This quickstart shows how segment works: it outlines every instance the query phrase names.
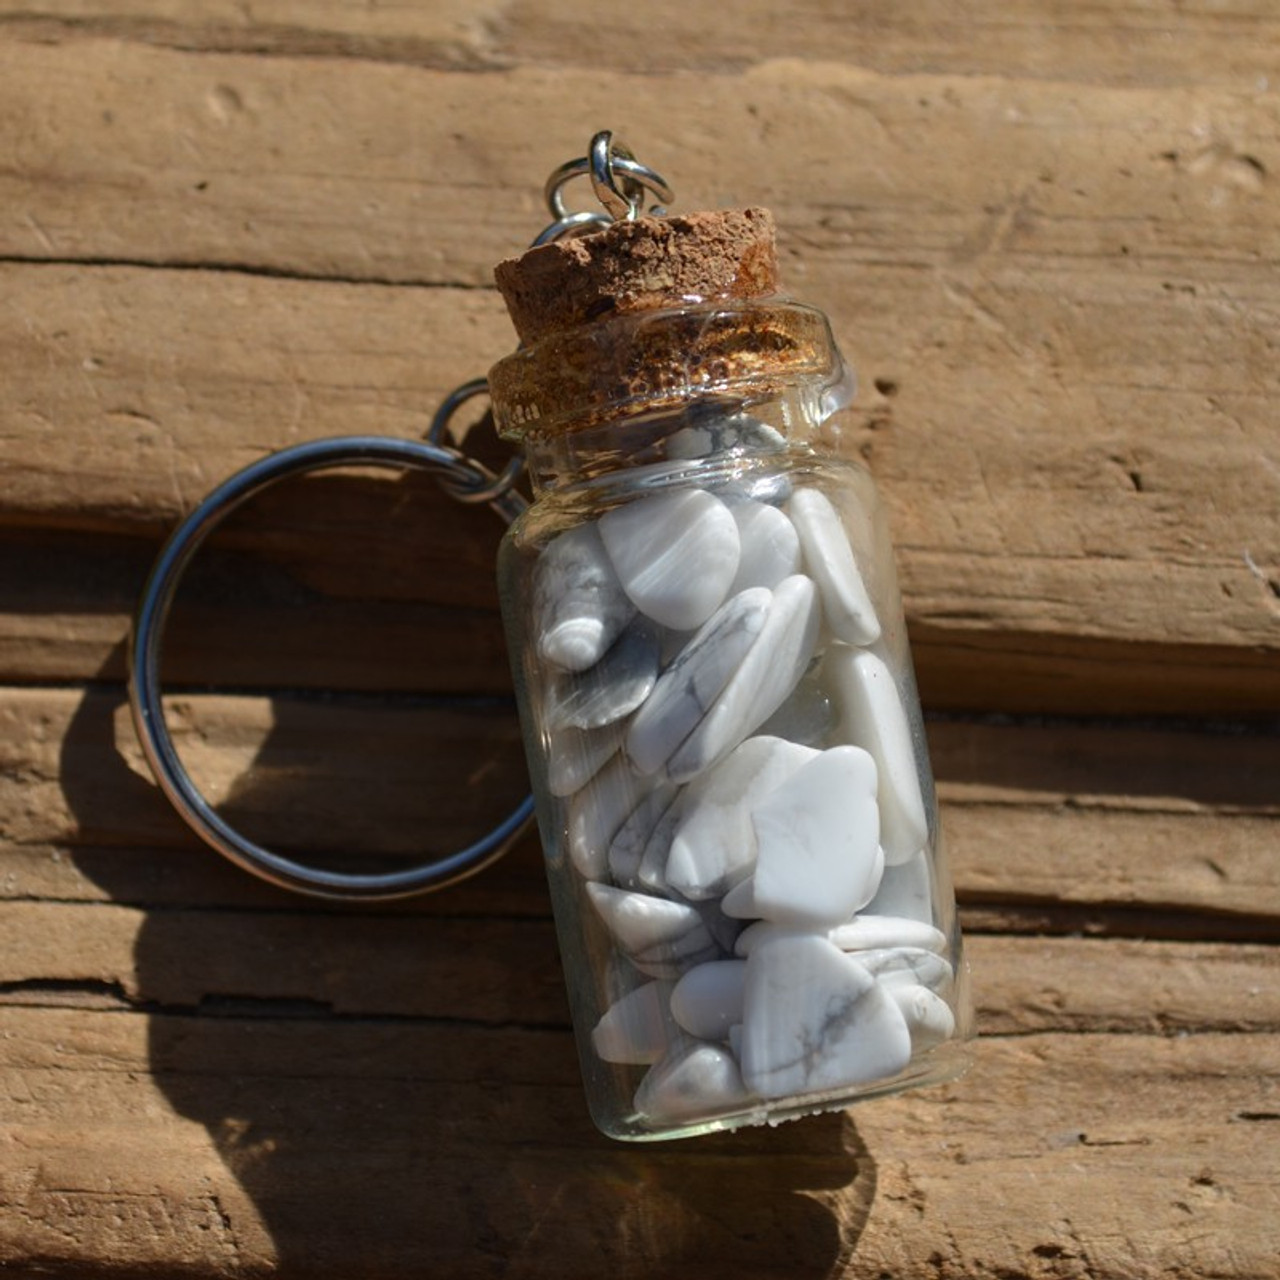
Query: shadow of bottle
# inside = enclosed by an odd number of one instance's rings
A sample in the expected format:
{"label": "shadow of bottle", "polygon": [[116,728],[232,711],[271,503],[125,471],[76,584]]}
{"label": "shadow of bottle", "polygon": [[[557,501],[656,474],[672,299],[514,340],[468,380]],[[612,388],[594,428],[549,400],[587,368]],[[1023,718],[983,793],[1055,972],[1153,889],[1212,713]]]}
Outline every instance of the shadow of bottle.
{"label": "shadow of bottle", "polygon": [[[309,902],[253,882],[200,846],[120,752],[124,690],[104,681],[81,698],[62,749],[62,787],[85,848],[76,863],[115,900],[141,910],[130,989],[146,1022],[150,1075],[175,1113],[201,1124],[257,1219],[238,1221],[237,1196],[215,1196],[231,1251],[215,1263],[196,1239],[178,1240],[167,1276],[270,1275],[351,1280],[413,1276],[650,1277],[713,1267],[742,1276],[824,1277],[839,1274],[852,1255],[875,1193],[876,1170],[850,1119],[837,1113],[782,1127],[647,1146],[618,1145],[598,1135],[587,1120],[534,837],[476,879],[404,908],[344,909]],[[232,806],[259,813],[272,805],[274,742],[292,734],[285,702]],[[280,804],[302,804],[297,777],[277,795]],[[206,1187],[175,1188],[175,1194],[205,1195]]]}

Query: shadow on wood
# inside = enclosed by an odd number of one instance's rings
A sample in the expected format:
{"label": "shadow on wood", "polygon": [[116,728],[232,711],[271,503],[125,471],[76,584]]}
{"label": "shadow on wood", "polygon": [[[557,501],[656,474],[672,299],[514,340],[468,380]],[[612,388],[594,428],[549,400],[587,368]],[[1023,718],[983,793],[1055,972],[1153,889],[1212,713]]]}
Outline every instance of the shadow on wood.
{"label": "shadow on wood", "polygon": [[[421,1274],[640,1277],[708,1268],[746,1276],[824,1277],[839,1274],[853,1254],[875,1195],[876,1168],[850,1119],[832,1114],[801,1124],[646,1147],[615,1144],[597,1134],[587,1118],[548,918],[455,918],[366,910],[343,912],[266,890],[246,908],[238,885],[224,898],[203,874],[180,905],[144,911],[136,937],[133,1002],[148,1016],[149,1071],[176,1112],[202,1125],[234,1181],[215,1189],[185,1187],[182,1167],[157,1170],[178,1201],[211,1195],[243,1255],[236,1272],[358,1280]],[[160,797],[118,755],[114,736],[120,700],[86,694],[66,736],[61,775],[66,799],[81,832],[108,831],[122,802],[138,809],[137,828],[153,832],[157,859],[184,840]],[[117,896],[110,858],[91,858],[82,869]],[[485,874],[521,882],[522,870],[501,865]],[[208,1260],[169,1274],[204,1274]]]}

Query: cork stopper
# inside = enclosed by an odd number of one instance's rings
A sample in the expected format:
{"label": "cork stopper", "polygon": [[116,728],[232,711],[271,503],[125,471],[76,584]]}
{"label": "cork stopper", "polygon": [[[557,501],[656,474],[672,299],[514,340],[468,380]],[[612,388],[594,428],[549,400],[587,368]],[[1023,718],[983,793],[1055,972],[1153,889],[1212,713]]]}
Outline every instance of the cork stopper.
{"label": "cork stopper", "polygon": [[519,349],[489,370],[488,380],[495,421],[502,437],[527,443],[642,414],[665,411],[709,398],[748,404],[778,393],[786,383],[803,376],[834,384],[842,374],[826,320],[821,314],[779,296],[773,217],[764,209],[750,208],[616,222],[599,233],[550,243],[498,265],[495,276],[522,342]]}
{"label": "cork stopper", "polygon": [[778,288],[773,216],[765,209],[749,208],[616,222],[599,233],[549,243],[498,264],[494,274],[522,344],[532,344],[554,332],[610,317],[699,302],[744,300],[774,294]]}

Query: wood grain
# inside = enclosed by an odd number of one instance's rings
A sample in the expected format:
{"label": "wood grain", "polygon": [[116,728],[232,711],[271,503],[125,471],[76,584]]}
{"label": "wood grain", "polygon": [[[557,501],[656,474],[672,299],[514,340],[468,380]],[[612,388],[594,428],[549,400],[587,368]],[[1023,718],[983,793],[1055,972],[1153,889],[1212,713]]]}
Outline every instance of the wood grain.
{"label": "wood grain", "polygon": [[[1280,747],[1280,272],[1275,6],[1150,0],[764,4],[612,6],[573,0],[353,5],[324,0],[34,0],[0,6],[0,995],[0,1272],[72,1280],[399,1280],[403,1277],[723,1277],[1271,1280],[1280,1251],[1280,949]],[[214,482],[278,446],[353,431],[420,437],[440,396],[514,346],[489,270],[543,225],[538,184],[596,128],[613,127],[676,186],[678,209],[764,203],[778,215],[786,285],[827,312],[861,382],[840,446],[872,469],[888,504],[982,1036],[966,1079],[772,1130],[635,1149],[596,1136],[584,1111],[537,839],[528,834],[489,872],[427,899],[356,912],[299,900],[245,877],[196,841],[146,777],[122,690],[129,611],[162,537]],[[365,865],[462,842],[525,787],[491,571],[500,523],[413,477],[323,476],[282,488],[228,522],[194,568],[174,612],[164,668],[176,738],[202,786],[260,839]],[[494,465],[505,451],[464,413],[457,437]]]}
{"label": "wood grain", "polygon": [[520,3],[444,3],[356,9],[330,0],[289,0],[273,4],[269,17],[226,0],[207,0],[195,9],[176,0],[44,0],[0,9],[0,18],[13,36],[50,42],[102,36],[188,50],[375,60],[464,71],[506,71],[516,64],[605,67],[617,71],[680,71],[731,74],[770,60],[829,61],[857,65],[885,73],[928,71],[1135,85],[1215,84],[1264,90],[1275,67],[1267,53],[1277,37],[1275,13],[1261,0],[1224,9],[1212,4],[1174,4],[1170,0],[1084,9],[1047,0],[1023,0],[997,5],[971,0],[958,5],[925,0],[906,12],[888,0],[870,0],[853,10],[835,0],[810,0],[783,13],[759,0],[726,0],[714,13],[668,0],[656,0],[641,11],[606,9],[577,0],[526,0]]}
{"label": "wood grain", "polygon": [[[975,1071],[959,1084],[770,1132],[646,1149],[604,1144],[583,1118],[570,1045],[564,1032],[482,1031],[399,1023],[139,1016],[106,1011],[18,1010],[9,1013],[2,1074],[18,1115],[11,1139],[43,1150],[41,1164],[12,1193],[25,1244],[47,1275],[74,1276],[106,1256],[136,1275],[160,1266],[171,1276],[265,1274],[382,1278],[425,1266],[453,1276],[542,1275],[550,1252],[562,1276],[646,1276],[708,1266],[750,1276],[1050,1274],[1117,1277],[1269,1276],[1277,1245],[1275,1145],[1265,1138],[1277,1110],[1276,1035],[1038,1035],[981,1041]],[[183,1163],[182,1177],[155,1169],[157,1147]]]}
{"label": "wood grain", "polygon": [[[923,636],[918,655],[925,692],[932,705],[1023,710],[1273,710],[1280,705],[1276,654],[1279,608],[1270,577],[1280,509],[1280,471],[1256,396],[1256,417],[1204,449],[1205,422],[1170,403],[1158,429],[1135,391],[1121,449],[1108,411],[1063,437],[1047,417],[970,418],[962,402],[977,386],[930,382],[946,372],[920,365],[922,416],[898,431],[909,393],[893,394],[889,419],[872,417],[850,437],[865,444],[892,511],[910,625]],[[0,519],[26,530],[88,533],[107,567],[102,592],[115,623],[64,624],[65,644],[49,643],[48,613],[70,609],[32,567],[18,573],[4,648],[13,673],[84,678],[106,664],[146,557],[129,540],[157,535],[216,481],[269,449],[306,437],[362,431],[417,435],[443,390],[484,359],[466,351],[506,346],[496,302],[484,293],[280,281],[236,274],[25,265],[0,268],[0,352],[17,372],[4,408],[0,452],[7,474]],[[347,552],[318,561],[279,537],[262,573],[340,597],[370,564],[396,564],[395,522],[382,529],[369,502],[336,515],[325,544]],[[423,608],[472,600],[488,576],[497,523],[485,512],[456,513],[438,499],[425,532],[450,522],[452,537],[419,541]],[[444,687],[494,688],[503,678],[492,639],[477,670],[474,645],[452,631],[434,658],[471,665],[444,675]],[[1136,300],[1115,322],[1119,330],[1138,325]],[[1189,326],[1180,341],[1203,346],[1210,336]],[[348,652],[351,623],[330,649]],[[424,355],[420,334],[441,334]],[[962,413],[965,430],[937,414]]]}

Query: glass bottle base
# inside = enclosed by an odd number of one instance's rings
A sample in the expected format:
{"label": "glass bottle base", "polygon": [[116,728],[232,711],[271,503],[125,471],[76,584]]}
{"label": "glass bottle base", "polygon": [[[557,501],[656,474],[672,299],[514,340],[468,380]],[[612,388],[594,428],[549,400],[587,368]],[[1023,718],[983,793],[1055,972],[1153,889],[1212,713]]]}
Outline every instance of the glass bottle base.
{"label": "glass bottle base", "polygon": [[940,1045],[922,1055],[894,1077],[871,1082],[855,1089],[842,1089],[756,1103],[716,1114],[692,1118],[685,1122],[652,1118],[635,1112],[622,1118],[595,1116],[596,1124],[606,1136],[623,1141],[643,1143],[674,1140],[742,1128],[767,1125],[773,1127],[789,1121],[846,1108],[856,1103],[920,1087],[945,1083],[960,1078],[970,1068],[972,1056],[970,1045],[962,1040]]}

